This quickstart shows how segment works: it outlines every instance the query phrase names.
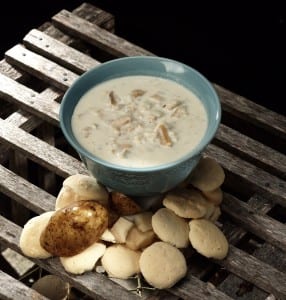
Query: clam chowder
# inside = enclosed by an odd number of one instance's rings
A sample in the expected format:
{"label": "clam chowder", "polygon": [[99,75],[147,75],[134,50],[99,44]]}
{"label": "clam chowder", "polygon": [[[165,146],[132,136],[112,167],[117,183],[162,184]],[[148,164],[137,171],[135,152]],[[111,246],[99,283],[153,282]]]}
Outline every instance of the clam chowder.
{"label": "clam chowder", "polygon": [[74,111],[72,118],[72,130],[77,140],[87,151],[104,160],[114,164],[129,167],[150,167],[174,161],[185,155],[198,145],[205,133],[208,121],[206,112],[203,105],[194,93],[174,81],[162,78],[150,76],[126,76],[107,81],[92,88],[82,96]]}

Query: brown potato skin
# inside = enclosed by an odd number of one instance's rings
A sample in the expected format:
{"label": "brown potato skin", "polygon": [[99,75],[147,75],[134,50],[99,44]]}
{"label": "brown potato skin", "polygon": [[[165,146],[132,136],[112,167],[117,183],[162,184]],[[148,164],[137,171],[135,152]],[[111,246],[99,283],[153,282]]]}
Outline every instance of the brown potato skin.
{"label": "brown potato skin", "polygon": [[71,256],[78,254],[97,241],[108,226],[108,212],[105,207],[93,200],[85,200],[76,202],[57,211],[55,213],[51,218],[47,226],[41,235],[40,240],[41,246],[47,251],[53,255],[62,257]]}
{"label": "brown potato skin", "polygon": [[112,192],[111,195],[111,204],[113,209],[118,212],[120,216],[124,216],[131,215],[138,213],[142,211],[139,205],[133,200],[129,197],[121,193],[117,192]]}

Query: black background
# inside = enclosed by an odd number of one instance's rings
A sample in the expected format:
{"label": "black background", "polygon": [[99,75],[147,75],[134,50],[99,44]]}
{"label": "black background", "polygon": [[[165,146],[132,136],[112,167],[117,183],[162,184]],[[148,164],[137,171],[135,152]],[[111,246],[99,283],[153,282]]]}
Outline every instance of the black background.
{"label": "black background", "polygon": [[[286,36],[285,11],[281,2],[271,1],[264,1],[255,5],[249,0],[247,4],[240,1],[229,1],[225,3],[218,1],[159,1],[151,0],[141,1],[91,0],[89,2],[114,14],[116,22],[116,34],[121,36],[153,52],[158,55],[179,60],[195,68],[206,76],[210,80],[273,110],[285,115],[286,109],[285,100],[286,74],[286,49],[285,44]],[[11,1],[7,2],[1,1],[0,16],[1,44],[1,58],[5,51],[20,41],[29,30],[37,27],[45,21],[49,20],[53,14],[64,8],[70,10],[80,5],[83,1],[72,0],[68,1]]]}

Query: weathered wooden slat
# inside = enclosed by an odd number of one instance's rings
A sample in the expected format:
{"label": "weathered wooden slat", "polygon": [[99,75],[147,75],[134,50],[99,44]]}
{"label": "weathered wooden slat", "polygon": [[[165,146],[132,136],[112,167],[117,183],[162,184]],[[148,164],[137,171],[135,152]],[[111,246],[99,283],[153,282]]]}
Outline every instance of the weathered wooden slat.
{"label": "weathered wooden slat", "polygon": [[29,74],[23,72],[19,69],[17,69],[6,61],[5,59],[4,59],[0,61],[0,73],[9,77],[19,82],[27,82],[30,77]]}
{"label": "weathered wooden slat", "polygon": [[[113,15],[98,8],[88,3],[84,3],[74,10],[73,11],[74,14],[87,20],[90,22],[94,23],[101,27],[106,29],[112,32],[114,31],[114,19]],[[88,44],[77,38],[71,37],[52,25],[50,22],[46,22],[40,26],[39,30],[43,31],[50,36],[72,47],[85,53],[90,52]]]}
{"label": "weathered wooden slat", "polygon": [[[68,281],[73,286],[79,289],[85,293],[93,298],[97,297],[100,299],[140,299],[139,297],[129,292],[109,279],[104,275],[90,272],[80,276],[72,276],[65,272],[59,261],[59,260],[53,258],[51,259],[42,260],[30,259],[38,265],[49,272],[50,272],[61,277],[64,281]],[[18,245],[21,231],[21,228],[13,223],[4,218],[5,217],[0,216],[0,243],[5,245],[10,248],[20,253],[21,253]]]}
{"label": "weathered wooden slat", "polygon": [[26,285],[0,270],[0,298],[3,300],[16,300],[14,299],[21,300],[32,299],[43,300],[47,300],[49,299],[45,297],[40,294],[34,290],[26,286]]}
{"label": "weathered wooden slat", "polygon": [[251,162],[265,170],[271,173],[284,179],[286,179],[286,156],[275,150],[247,136],[242,134],[235,130],[222,124],[221,124],[216,134],[214,143],[227,150]]}
{"label": "weathered wooden slat", "polygon": [[251,232],[255,234],[262,239],[263,239],[283,250],[286,251],[286,225],[279,222],[267,216],[261,214],[257,214],[250,206],[234,197],[229,194],[225,193],[224,198],[222,205],[222,209],[229,215],[233,218],[246,230]]}
{"label": "weathered wooden slat", "polygon": [[[47,192],[52,193],[57,192],[55,191],[56,183],[56,175],[52,172],[49,171],[45,169],[39,168],[41,169],[37,169],[38,175],[38,182],[39,186],[43,187]],[[43,141],[54,147],[55,147],[56,140],[55,135],[55,128],[51,125],[50,124],[45,122],[38,128],[37,129],[37,136]]]}
{"label": "weathered wooden slat", "polygon": [[99,64],[99,62],[89,56],[84,54],[76,49],[72,48],[40,31],[33,28],[23,39],[24,44],[27,48],[32,50],[72,70],[73,72],[82,73],[95,66]]}
{"label": "weathered wooden slat", "polygon": [[[30,100],[29,93],[27,94],[23,93],[26,87],[18,89],[18,85],[15,89],[14,86],[14,80],[12,86],[6,83],[5,87],[5,91],[1,90],[1,87],[0,88],[0,94],[3,92],[2,96],[8,94],[7,98],[11,99],[10,94],[15,101],[17,96],[17,104],[19,100],[21,103],[20,106],[21,107],[23,102],[21,102],[22,99],[23,95],[27,104],[24,108],[31,108],[31,111],[34,112],[35,108],[39,106],[40,99],[48,99],[46,103],[51,103],[51,111],[55,110],[54,106],[58,107],[58,104],[53,104],[52,102],[57,100],[61,96],[58,92],[51,88],[48,88],[39,94],[35,92],[35,98],[36,102],[30,104]],[[19,110],[20,111],[15,112],[5,119],[5,121],[15,126],[19,127],[28,132],[30,132],[40,125],[44,121],[44,117],[42,118],[38,118],[34,115],[30,115],[28,112]],[[7,158],[7,152],[9,148],[7,145],[0,145],[0,163],[4,162]],[[44,114],[37,110],[34,114],[41,116]],[[1,86],[1,83],[5,82],[0,80],[0,86]],[[45,107],[45,105],[40,105],[40,107]],[[28,99],[25,98],[26,95],[28,95]],[[8,92],[9,88],[12,89]],[[21,93],[17,93],[18,90]],[[50,113],[46,113],[45,116]]]}
{"label": "weathered wooden slat", "polygon": [[228,152],[223,149],[211,144],[206,148],[206,154],[214,158],[227,170],[232,173],[233,173],[247,181],[256,192],[262,192],[266,195],[270,195],[273,199],[274,196],[276,202],[283,206],[286,206],[286,194],[285,181],[282,180],[247,162],[229,152]]}
{"label": "weathered wooden slat", "polygon": [[270,110],[249,100],[230,91],[218,85],[214,84],[214,86],[217,91],[222,103],[223,109],[233,115],[237,116],[241,119],[246,121],[273,134],[277,136],[281,139],[285,141],[286,139],[286,118],[281,115]]}
{"label": "weathered wooden slat", "polygon": [[[55,86],[62,90],[66,90],[78,77],[75,73],[29,50],[20,45],[16,45],[5,53],[6,60],[16,66],[46,82]],[[43,73],[46,76],[42,76]]]}
{"label": "weathered wooden slat", "polygon": [[[268,295],[260,289],[254,287],[249,293],[245,294],[245,297],[236,295],[235,292],[239,289],[239,285],[242,284],[243,279],[239,278],[234,274],[230,273],[227,277],[222,283],[218,285],[218,288],[230,295],[236,299],[244,299],[242,300],[255,299],[255,295]],[[237,244],[247,233],[246,229],[242,227],[238,226],[228,220],[223,223],[223,230],[229,242],[233,245]],[[250,208],[255,212],[264,215],[271,210],[274,205],[274,203],[266,198],[261,197],[261,196],[256,194],[249,199],[247,203]],[[209,266],[196,271],[195,275],[200,278],[206,276],[210,269],[213,269]],[[269,257],[263,261],[273,266],[273,263],[271,262]],[[265,244],[265,247],[270,247],[269,244]],[[252,254],[256,257],[256,251]],[[223,211],[223,215],[227,212]],[[263,298],[256,298],[259,299],[265,299]],[[276,248],[276,253],[278,250]],[[273,255],[275,254],[273,250]]]}
{"label": "weathered wooden slat", "polygon": [[[9,151],[9,170],[13,171],[14,172],[23,178],[27,179],[29,175],[28,166],[28,161],[26,157],[22,154],[18,152]],[[24,207],[17,202],[13,201],[11,203],[11,219],[16,223],[21,226],[24,225],[29,218],[30,216],[30,210],[25,207]]]}
{"label": "weathered wooden slat", "polygon": [[233,273],[254,284],[263,290],[273,294],[279,299],[286,299],[286,274],[281,272],[267,264],[241,250],[230,245],[228,256],[223,260],[216,262],[220,265],[224,267],[229,271]]}
{"label": "weathered wooden slat", "polygon": [[54,210],[55,204],[55,197],[31,183],[26,180],[20,176],[16,175],[15,173],[1,165],[0,166],[0,191],[4,194],[13,199],[22,205],[35,212],[38,214],[40,214],[46,211],[50,211]]}
{"label": "weathered wooden slat", "polygon": [[[212,284],[203,282],[194,276],[188,274],[179,284],[170,289],[168,289],[174,293],[177,293],[181,298],[182,299],[189,299],[198,300],[207,299],[228,300],[233,299],[221,291],[219,290],[214,286]],[[158,276],[160,276],[159,273]]]}
{"label": "weathered wooden slat", "polygon": [[113,15],[99,8],[94,6],[89,3],[84,3],[74,10],[73,11],[74,14],[90,22],[98,25],[101,27],[107,29],[105,30],[113,31],[115,22],[114,17]]}
{"label": "weathered wooden slat", "polygon": [[[224,291],[225,291],[234,298],[238,300],[259,299],[266,299],[268,294],[256,287],[244,282],[244,280],[232,274],[227,275],[229,276],[218,286]],[[254,251],[252,255],[259,259],[276,268],[282,272],[284,272],[286,268],[286,253],[267,243],[258,248]],[[244,286],[248,286],[250,288],[245,290]]]}
{"label": "weathered wooden slat", "polygon": [[66,10],[62,10],[52,18],[52,20],[56,27],[60,28],[61,30],[66,31],[70,34],[83,40],[113,55],[120,57],[124,56],[145,55],[153,55],[152,53],[142,48],[131,43],[126,40],[115,35],[103,29],[98,26],[78,17],[71,13]]}
{"label": "weathered wooden slat", "polygon": [[0,96],[8,101],[17,104],[19,107],[36,115],[42,119],[47,121],[53,124],[58,125],[59,104],[56,100],[61,97],[61,93],[60,93],[53,89],[48,89],[44,92],[40,94],[29,88],[1,74],[0,75]]}
{"label": "weathered wooden slat", "polygon": [[5,119],[6,122],[23,129],[24,130],[28,132],[32,131],[33,130],[40,125],[43,121],[35,116],[32,115],[32,116],[26,111],[22,110],[18,110]]}
{"label": "weathered wooden slat", "polygon": [[[32,116],[27,112],[19,110],[20,111],[15,112],[5,119],[5,121],[23,129],[24,130],[30,132],[42,123],[42,120],[34,116]],[[0,145],[0,164],[2,164],[6,159],[7,161],[9,147],[6,145]]]}
{"label": "weathered wooden slat", "polygon": [[0,141],[8,144],[12,149],[18,150],[23,153],[32,160],[46,168],[62,177],[66,177],[70,175],[78,173],[82,173],[86,174],[87,171],[83,164],[78,160],[72,157],[52,146],[42,141],[38,138],[30,134],[25,132],[25,131],[5,122],[5,121],[0,119]]}
{"label": "weathered wooden slat", "polygon": [[[264,197],[261,197],[261,195],[255,194],[247,201],[248,206],[252,209],[255,213],[263,215],[267,214],[273,207],[275,203]],[[229,243],[236,245],[247,233],[247,232],[243,227],[237,226],[231,222],[227,221],[223,223],[223,228],[225,233],[228,239]],[[224,210],[223,213],[225,213]],[[223,208],[223,203],[222,206]]]}

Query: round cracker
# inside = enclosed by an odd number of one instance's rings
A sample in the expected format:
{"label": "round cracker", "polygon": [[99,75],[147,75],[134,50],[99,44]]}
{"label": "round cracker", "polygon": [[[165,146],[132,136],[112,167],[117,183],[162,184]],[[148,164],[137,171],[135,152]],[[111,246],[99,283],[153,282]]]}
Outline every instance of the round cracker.
{"label": "round cracker", "polygon": [[167,208],[160,208],[152,217],[152,225],[153,229],[156,234],[161,240],[169,243],[179,248],[186,248],[189,244],[189,238],[188,240],[189,228],[187,222],[183,219],[175,214],[174,212]]}
{"label": "round cracker", "polygon": [[223,193],[220,187],[212,191],[202,191],[202,193],[208,201],[213,203],[215,205],[220,205],[223,199]]}
{"label": "round cracker", "polygon": [[60,261],[66,271],[73,274],[83,274],[84,272],[91,271],[94,267],[97,261],[103,256],[106,249],[106,247],[104,244],[96,242],[89,247],[84,250],[80,253],[74,256],[66,257],[60,257]]}
{"label": "round cracker", "polygon": [[[56,209],[64,207],[65,202],[70,202],[67,204],[72,204],[68,199],[73,192],[74,201],[85,200],[95,200],[104,206],[108,206],[108,201],[109,195],[106,189],[101,185],[97,181],[94,177],[86,175],[80,174],[76,174],[68,177],[63,181],[63,187],[69,191],[66,195],[64,194],[61,195],[61,198],[57,199],[56,205]],[[73,191],[68,190],[70,189]],[[60,203],[63,202],[63,204]]]}
{"label": "round cracker", "polygon": [[200,218],[204,216],[207,212],[208,207],[207,202],[200,192],[194,189],[177,189],[168,193],[163,200],[163,205],[173,211],[177,215],[184,218]]}
{"label": "round cracker", "polygon": [[120,245],[112,245],[106,249],[105,253],[101,259],[102,265],[108,274],[109,276],[118,278],[122,279],[126,279],[140,272],[139,265],[140,252],[129,249],[124,246]]}
{"label": "round cracker", "polygon": [[55,212],[51,211],[42,214],[31,219],[25,224],[20,237],[19,245],[23,253],[27,256],[35,258],[43,259],[53,256],[42,247],[40,241],[40,237],[42,233],[46,227],[51,217]]}
{"label": "round cracker", "polygon": [[144,250],[141,255],[139,262],[141,272],[147,282],[151,285],[159,289],[170,288],[186,275],[187,270],[187,266],[185,258],[181,252],[175,247],[165,242],[155,242]]}
{"label": "round cracker", "polygon": [[206,201],[206,214],[202,217],[205,219],[210,219],[210,218],[213,214],[215,210],[216,206],[213,203]]}
{"label": "round cracker", "polygon": [[209,218],[209,220],[213,222],[214,223],[218,220],[221,214],[221,210],[219,206],[215,206],[215,209],[213,213]]}
{"label": "round cracker", "polygon": [[224,181],[225,177],[225,174],[223,169],[214,159],[207,157],[205,157],[201,159],[196,167],[193,171],[190,176],[190,183],[195,187],[202,191],[206,191],[206,192],[215,190],[216,189],[221,186]]}
{"label": "round cracker", "polygon": [[199,253],[206,257],[210,258],[221,259],[225,258],[228,252],[228,241],[223,233],[215,224],[208,220],[203,219],[191,220],[189,224],[190,227],[189,238],[192,245]]}

